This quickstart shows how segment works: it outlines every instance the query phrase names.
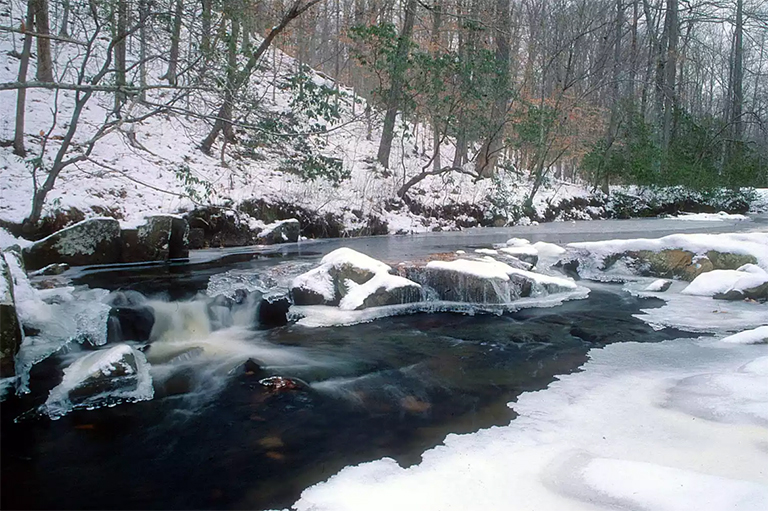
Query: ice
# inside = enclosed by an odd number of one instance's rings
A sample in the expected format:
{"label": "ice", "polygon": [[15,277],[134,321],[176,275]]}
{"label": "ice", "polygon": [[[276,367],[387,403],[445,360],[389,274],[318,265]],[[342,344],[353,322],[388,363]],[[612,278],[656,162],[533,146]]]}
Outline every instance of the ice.
{"label": "ice", "polygon": [[667,292],[655,296],[665,300],[666,304],[659,308],[641,309],[642,314],[633,315],[653,326],[678,328],[693,332],[727,333],[740,331],[749,328],[755,328],[765,324],[768,311],[765,305],[761,304],[742,301],[734,301],[714,300],[709,297],[694,296]]}
{"label": "ice", "polygon": [[679,220],[700,221],[714,221],[721,222],[726,220],[739,221],[747,221],[751,219],[745,215],[737,214],[730,214],[723,211],[716,213],[681,213],[680,215],[672,217]]}
{"label": "ice", "polygon": [[556,307],[569,300],[579,300],[587,298],[589,294],[589,289],[577,285],[574,290],[552,294],[518,299],[509,303],[499,304],[488,304],[466,303],[438,300],[374,307],[361,310],[343,310],[337,307],[319,305],[315,306],[292,306],[289,313],[298,325],[311,328],[335,326],[346,326],[369,322],[382,318],[406,314],[448,312],[453,312],[471,315],[476,314],[501,314],[534,307]]}
{"label": "ice", "polygon": [[[722,342],[734,344],[764,344],[768,343],[768,326],[761,326],[754,329],[746,330],[726,337],[722,339]],[[768,323],[768,318],[765,319],[766,323]]]}
{"label": "ice", "polygon": [[64,370],[64,375],[61,383],[51,391],[41,410],[53,419],[57,419],[74,409],[81,408],[91,409],[106,406],[114,406],[120,403],[141,401],[152,399],[154,392],[149,367],[143,354],[125,343],[106,349],[89,353],[80,357]]}
{"label": "ice", "polygon": [[232,299],[235,298],[238,290],[243,290],[250,293],[255,291],[264,292],[268,286],[259,275],[251,270],[229,270],[229,271],[211,276],[206,290],[206,294],[211,297],[222,295]]}
{"label": "ice", "polygon": [[[755,356],[755,347],[737,345],[725,351],[698,339],[681,339],[654,344],[623,343],[592,351],[583,371],[564,376],[544,390],[523,394],[512,406],[519,416],[507,426],[493,428],[466,435],[448,435],[443,444],[424,453],[422,463],[404,469],[389,457],[344,469],[327,481],[306,489],[293,508],[303,511],[458,509],[462,510],[519,509],[583,511],[601,509],[751,511],[768,509],[768,452],[766,448],[767,429],[759,416],[750,412],[758,402],[766,409],[765,378],[743,378]],[[722,378],[716,394],[699,393],[691,378],[714,376]],[[708,406],[719,408],[725,421],[701,418],[699,412]],[[689,412],[671,404],[689,401],[697,403]]]}

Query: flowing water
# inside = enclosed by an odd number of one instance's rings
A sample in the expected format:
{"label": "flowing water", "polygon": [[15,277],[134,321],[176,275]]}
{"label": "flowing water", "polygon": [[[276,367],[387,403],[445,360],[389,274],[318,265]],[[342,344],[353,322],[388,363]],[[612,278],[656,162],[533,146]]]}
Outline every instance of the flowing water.
{"label": "flowing water", "polygon": [[[291,505],[305,487],[326,479],[345,466],[388,456],[405,466],[420,462],[421,452],[440,443],[447,433],[461,433],[509,423],[515,417],[513,401],[523,392],[544,388],[559,375],[575,371],[586,361],[589,349],[623,341],[653,342],[686,335],[672,330],[656,331],[631,315],[662,303],[657,300],[634,298],[611,284],[594,286],[588,299],[501,315],[413,314],[344,327],[310,328],[294,325],[262,330],[256,320],[257,302],[251,295],[213,301],[211,295],[240,287],[280,285],[282,277],[310,268],[322,254],[345,245],[389,262],[450,250],[486,246],[517,236],[558,243],[584,239],[662,235],[679,230],[729,230],[754,228],[761,220],[749,226],[688,222],[661,225],[650,219],[627,224],[599,222],[542,225],[534,228],[473,230],[469,232],[300,243],[258,252],[242,249],[197,252],[188,264],[93,269],[70,272],[76,283],[110,290],[114,300],[131,300],[155,311],[150,345],[136,344],[146,358],[155,387],[152,400],[90,410],[77,409],[56,420],[34,413],[61,380],[63,369],[86,348],[71,344],[31,369],[29,395],[7,397],[1,405],[2,508],[162,509],[181,508],[279,508]],[[280,392],[259,382],[270,376],[291,377],[298,386]]]}

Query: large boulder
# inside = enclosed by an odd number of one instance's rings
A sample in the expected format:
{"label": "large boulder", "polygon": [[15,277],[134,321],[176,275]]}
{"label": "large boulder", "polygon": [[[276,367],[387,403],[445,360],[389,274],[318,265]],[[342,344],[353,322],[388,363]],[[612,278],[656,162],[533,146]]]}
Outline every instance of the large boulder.
{"label": "large boulder", "polygon": [[297,242],[300,235],[300,224],[298,220],[291,218],[292,219],[280,220],[266,226],[260,231],[257,237],[257,242],[261,244],[271,244]]}
{"label": "large boulder", "polygon": [[23,338],[23,334],[16,310],[13,286],[13,280],[10,269],[3,253],[0,253],[0,377],[14,376],[15,372],[14,362]]}
{"label": "large boulder", "polygon": [[185,258],[189,255],[189,225],[184,218],[171,215],[156,215],[147,217],[144,223],[135,228],[127,228],[122,230],[122,261],[128,263],[150,261],[162,261],[170,259]]}
{"label": "large boulder", "polygon": [[754,256],[721,252],[713,250],[708,251],[705,255],[696,255],[690,251],[679,249],[668,249],[657,251],[646,250],[628,251],[610,255],[604,258],[601,270],[608,271],[617,263],[621,261],[636,274],[649,277],[670,278],[676,278],[687,281],[692,281],[701,274],[718,269],[735,269],[745,264],[757,262]]}
{"label": "large boulder", "polygon": [[327,254],[321,261],[320,266],[295,278],[291,285],[290,293],[295,305],[338,305],[352,286],[366,283],[378,273],[388,273],[392,269],[384,263],[348,248],[344,247]]}
{"label": "large boulder", "polygon": [[64,263],[74,266],[105,264],[111,264],[121,262],[121,232],[119,222],[111,218],[93,218],[76,224],[55,233],[27,247],[23,251],[24,262],[28,270],[36,270],[54,263]]}
{"label": "large boulder", "polygon": [[286,325],[288,322],[287,316],[291,303],[288,293],[284,290],[272,290],[262,296],[258,308],[258,323],[261,328],[272,328]]}

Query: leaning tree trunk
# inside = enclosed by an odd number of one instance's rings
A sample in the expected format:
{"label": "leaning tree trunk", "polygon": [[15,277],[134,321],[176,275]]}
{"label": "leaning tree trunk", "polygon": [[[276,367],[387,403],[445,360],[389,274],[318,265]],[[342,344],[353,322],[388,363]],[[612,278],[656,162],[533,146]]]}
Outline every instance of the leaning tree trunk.
{"label": "leaning tree trunk", "polygon": [[385,116],[382,134],[377,156],[377,160],[383,167],[388,168],[394,133],[395,121],[402,102],[403,91],[405,84],[405,74],[411,42],[411,36],[413,29],[417,0],[409,0],[406,6],[404,24],[398,42],[395,53],[394,61],[390,76],[390,87],[387,95]]}
{"label": "leaning tree trunk", "polygon": [[[15,124],[15,131],[13,145],[13,153],[19,156],[25,156],[26,152],[24,144],[25,113],[26,93],[27,89],[24,87],[18,88],[17,97]],[[18,82],[22,84],[26,82],[27,75],[32,44],[32,36],[29,32],[32,30],[34,18],[34,6],[32,2],[28,2],[27,9],[23,48],[20,60],[18,78]]]}

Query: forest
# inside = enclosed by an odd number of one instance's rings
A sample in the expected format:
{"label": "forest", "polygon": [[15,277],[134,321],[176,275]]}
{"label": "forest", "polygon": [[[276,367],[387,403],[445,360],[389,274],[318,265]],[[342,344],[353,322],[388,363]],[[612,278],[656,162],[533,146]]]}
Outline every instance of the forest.
{"label": "forest", "polygon": [[[273,147],[295,155],[286,167],[306,179],[324,178],[338,184],[350,176],[339,158],[325,155],[317,138],[355,121],[367,126],[367,138],[378,146],[370,168],[385,175],[393,169],[392,148],[408,138],[428,161],[401,181],[395,194],[404,200],[413,186],[431,176],[458,173],[480,180],[494,177],[499,170],[529,179],[528,208],[539,188],[554,176],[608,192],[610,184],[679,185],[692,188],[768,186],[768,7],[760,0],[701,1],[657,0],[333,0],[254,1],[242,0],[31,0],[27,2],[4,1],[2,32],[11,36],[12,49],[5,55],[7,68],[13,66],[16,80],[0,83],[0,91],[15,91],[14,139],[2,141],[26,161],[34,180],[33,204],[24,224],[31,227],[40,219],[47,196],[63,170],[88,160],[104,136],[119,131],[134,147],[142,147],[131,128],[154,117],[172,114],[203,121],[206,131],[191,142],[199,152],[225,159],[228,154],[248,155],[252,147]],[[51,129],[25,136],[26,95],[32,88],[53,91]],[[88,136],[77,135],[93,97],[110,105],[100,122],[88,121]],[[293,57],[290,76],[270,79],[270,63],[279,53]],[[261,107],[270,102],[269,89],[289,91],[291,102],[279,113]],[[206,189],[210,184],[182,169],[178,178]],[[58,107],[67,98],[71,108]]]}

